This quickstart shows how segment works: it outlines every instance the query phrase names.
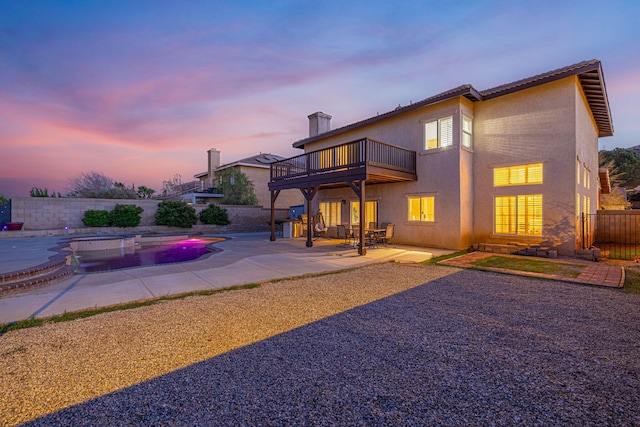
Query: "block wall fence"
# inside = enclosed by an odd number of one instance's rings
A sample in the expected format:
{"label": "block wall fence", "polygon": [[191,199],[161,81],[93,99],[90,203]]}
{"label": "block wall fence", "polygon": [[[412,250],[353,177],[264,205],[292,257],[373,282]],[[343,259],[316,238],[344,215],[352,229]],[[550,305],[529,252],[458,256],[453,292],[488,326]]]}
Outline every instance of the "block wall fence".
{"label": "block wall fence", "polygon": [[[270,209],[260,206],[226,205],[220,206],[227,210],[231,224],[225,226],[207,225],[199,223],[192,228],[183,228],[160,226],[155,226],[155,214],[160,201],[156,200],[136,199],[102,199],[17,197],[11,199],[11,222],[24,222],[23,231],[0,231],[0,238],[39,236],[49,236],[73,234],[103,234],[123,232],[155,232],[159,233],[176,232],[231,233],[265,231],[270,230]],[[133,204],[144,209],[141,215],[141,224],[137,227],[118,228],[114,227],[86,227],[82,221],[86,210],[104,210],[111,211],[117,204]],[[287,219],[289,215],[289,209],[276,209],[275,216],[277,222]],[[197,214],[208,206],[206,205],[193,205]]]}

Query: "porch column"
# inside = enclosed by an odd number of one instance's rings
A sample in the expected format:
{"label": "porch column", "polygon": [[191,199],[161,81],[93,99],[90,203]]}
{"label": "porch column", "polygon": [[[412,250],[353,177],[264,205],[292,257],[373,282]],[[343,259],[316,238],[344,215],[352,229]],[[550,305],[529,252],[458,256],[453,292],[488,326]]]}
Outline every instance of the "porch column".
{"label": "porch column", "polygon": [[305,188],[299,188],[304,196],[306,201],[307,223],[307,238],[306,247],[313,247],[312,231],[313,229],[311,224],[313,220],[313,216],[311,210],[312,205],[312,201],[320,187],[319,186],[313,187],[310,186]]}
{"label": "porch column", "polygon": [[280,192],[280,190],[271,190],[271,218],[270,216],[271,222],[271,232],[270,241],[274,241],[276,240],[275,231],[275,202]]}
{"label": "porch column", "polygon": [[364,180],[361,180],[360,183],[359,200],[360,206],[360,225],[359,223],[360,239],[358,249],[359,255],[366,255],[365,232],[366,219],[365,198],[365,184]]}
{"label": "porch column", "polygon": [[357,182],[357,185],[355,181],[347,181],[348,184],[354,192],[359,198],[360,209],[359,234],[360,237],[358,245],[358,251],[359,255],[366,255],[365,234],[366,215],[365,204],[365,180],[363,179]]}
{"label": "porch column", "polygon": [[[313,229],[312,223],[313,219],[311,197],[307,197],[306,201],[307,223],[307,234],[306,247],[312,247],[313,245],[312,233]],[[312,191],[308,188],[308,194]]]}

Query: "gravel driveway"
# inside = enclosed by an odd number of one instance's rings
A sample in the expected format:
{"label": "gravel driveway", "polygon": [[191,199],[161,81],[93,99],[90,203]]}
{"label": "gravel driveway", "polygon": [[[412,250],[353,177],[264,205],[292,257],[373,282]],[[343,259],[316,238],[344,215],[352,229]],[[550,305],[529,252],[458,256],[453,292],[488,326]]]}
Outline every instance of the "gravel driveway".
{"label": "gravel driveway", "polygon": [[188,299],[61,324],[8,333],[0,339],[0,380],[6,392],[0,399],[0,417],[10,424],[41,416],[28,425],[200,425],[211,426],[346,425],[399,426],[424,425],[470,426],[559,425],[640,425],[640,297],[618,291],[448,267],[381,264],[332,275],[267,284],[258,289]]}

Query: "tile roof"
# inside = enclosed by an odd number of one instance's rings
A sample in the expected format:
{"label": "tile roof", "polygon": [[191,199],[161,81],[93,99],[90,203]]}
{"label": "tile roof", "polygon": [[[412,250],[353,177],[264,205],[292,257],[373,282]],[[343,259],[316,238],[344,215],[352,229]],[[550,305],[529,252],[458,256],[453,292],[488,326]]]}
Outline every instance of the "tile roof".
{"label": "tile roof", "polygon": [[462,95],[473,102],[487,100],[571,76],[577,75],[580,82],[597,125],[599,137],[613,136],[613,127],[601,63],[598,59],[579,63],[485,90],[479,91],[469,84],[460,86],[404,107],[398,107],[391,111],[311,137],[294,142],[292,146],[303,149],[305,144],[309,143],[339,134],[432,104]]}
{"label": "tile roof", "polygon": [[216,170],[221,170],[239,165],[247,166],[262,167],[269,168],[271,163],[285,159],[285,157],[268,153],[261,153],[256,155],[242,159],[223,165],[219,166]]}
{"label": "tile roof", "polygon": [[[219,166],[214,170],[222,170],[239,165],[246,166],[260,167],[269,168],[271,163],[285,159],[285,157],[268,153],[262,153],[249,157],[233,162]],[[200,178],[207,177],[209,174],[208,170],[194,175],[194,178]]]}

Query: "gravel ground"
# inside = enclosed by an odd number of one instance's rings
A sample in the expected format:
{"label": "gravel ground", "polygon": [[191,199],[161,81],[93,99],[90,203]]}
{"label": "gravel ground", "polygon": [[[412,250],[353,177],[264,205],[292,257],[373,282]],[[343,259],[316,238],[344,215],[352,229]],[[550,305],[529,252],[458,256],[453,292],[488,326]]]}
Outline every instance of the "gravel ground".
{"label": "gravel ground", "polygon": [[506,425],[640,425],[640,296],[618,291],[448,267],[382,264],[337,274],[266,284],[259,288],[177,301],[75,321],[8,333],[0,338],[0,419],[9,425],[33,419],[28,425],[226,425],[233,426],[250,425]]}

